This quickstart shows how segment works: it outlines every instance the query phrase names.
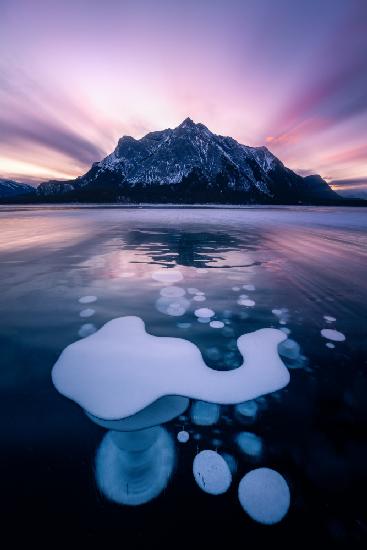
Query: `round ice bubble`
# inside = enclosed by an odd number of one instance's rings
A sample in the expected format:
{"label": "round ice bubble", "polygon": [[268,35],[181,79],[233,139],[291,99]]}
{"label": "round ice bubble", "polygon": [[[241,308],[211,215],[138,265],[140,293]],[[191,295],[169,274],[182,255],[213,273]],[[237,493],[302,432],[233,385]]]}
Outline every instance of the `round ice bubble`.
{"label": "round ice bubble", "polygon": [[190,306],[190,302],[186,298],[182,297],[166,297],[162,296],[155,302],[156,309],[162,313],[172,316],[180,316],[184,315]]}
{"label": "round ice bubble", "polygon": [[239,484],[238,495],[240,503],[243,508],[251,518],[260,523],[267,525],[271,525],[277,523],[283,519],[289,510],[290,502],[290,493],[288,485],[284,478],[277,471],[267,468],[260,468],[251,471],[244,476]]}
{"label": "round ice bubble", "polygon": [[97,329],[94,324],[90,323],[86,323],[82,325],[79,330],[78,333],[81,338],[84,338],[91,335],[91,334],[95,333]]}
{"label": "round ice bubble", "polygon": [[174,298],[181,297],[185,295],[185,289],[175,286],[167,286],[169,287],[165,287],[160,290],[160,295],[164,297],[170,298]]}
{"label": "round ice bubble", "polygon": [[206,300],[206,297],[203,295],[195,295],[193,298],[194,301],[201,302]]}
{"label": "round ice bubble", "polygon": [[200,309],[196,309],[194,313],[196,317],[201,318],[209,318],[215,315],[215,312],[212,310],[208,308],[198,308]]}
{"label": "round ice bubble", "polygon": [[194,477],[199,487],[205,492],[214,495],[225,493],[230,486],[232,480],[232,476],[228,465],[221,455],[212,450],[204,450],[197,454],[193,463],[193,471]]}
{"label": "round ice bubble", "polygon": [[331,316],[325,315],[322,317],[327,321],[325,322],[331,323],[336,321],[336,318]]}
{"label": "round ice bubble", "polygon": [[191,323],[189,322],[179,322],[181,323],[177,323],[177,327],[183,329],[187,329],[191,327]]}
{"label": "round ice bubble", "polygon": [[91,308],[87,308],[83,310],[79,313],[79,314],[81,318],[87,318],[93,316],[95,312],[95,310]]}
{"label": "round ice bubble", "polygon": [[179,270],[175,269],[163,269],[155,271],[151,275],[154,280],[162,283],[171,284],[181,281],[183,279],[183,275],[182,274]]}
{"label": "round ice bubble", "polygon": [[258,410],[258,405],[255,400],[251,400],[239,404],[235,406],[235,409],[238,414],[244,417],[249,418],[255,418],[257,414]]}
{"label": "round ice bubble", "polygon": [[326,344],[326,348],[327,347],[330,349],[334,349],[335,347],[335,345],[333,343],[329,342],[327,342]]}
{"label": "round ice bubble", "polygon": [[336,330],[332,329],[322,329],[321,331],[321,335],[325,338],[333,341],[337,341],[340,342],[345,341],[346,338],[344,334]]}
{"label": "round ice bubble", "polygon": [[219,329],[217,328],[222,328],[224,327],[224,323],[221,321],[211,321],[210,324],[211,327],[214,328]]}
{"label": "round ice bubble", "polygon": [[204,426],[210,426],[215,424],[218,422],[220,415],[220,406],[215,403],[211,403],[200,401],[195,401],[191,408],[191,418],[193,423],[197,425]]}
{"label": "round ice bubble", "polygon": [[84,304],[92,303],[96,301],[97,301],[97,297],[92,295],[86,295],[88,296],[84,296],[78,299],[79,303]]}
{"label": "round ice bubble", "polygon": [[291,339],[287,339],[279,345],[278,350],[280,354],[281,355],[290,359],[296,359],[299,357],[300,353],[300,347],[298,343]]}
{"label": "round ice bubble", "polygon": [[255,301],[251,299],[247,299],[241,298],[237,301],[238,305],[249,307],[254,307],[255,305]]}
{"label": "round ice bubble", "polygon": [[244,284],[246,285],[242,285],[242,287],[244,290],[251,291],[255,291],[255,286],[252,284]]}
{"label": "round ice bubble", "polygon": [[257,457],[261,455],[262,451],[262,441],[260,437],[253,433],[249,432],[242,432],[236,435],[236,442],[241,451],[248,455],[253,457]]}
{"label": "round ice bubble", "polygon": [[203,294],[198,289],[193,287],[189,287],[187,290],[188,294],[192,295],[201,294]]}
{"label": "round ice bubble", "polygon": [[177,440],[181,443],[185,443],[189,441],[189,433],[185,430],[181,430],[177,435]]}

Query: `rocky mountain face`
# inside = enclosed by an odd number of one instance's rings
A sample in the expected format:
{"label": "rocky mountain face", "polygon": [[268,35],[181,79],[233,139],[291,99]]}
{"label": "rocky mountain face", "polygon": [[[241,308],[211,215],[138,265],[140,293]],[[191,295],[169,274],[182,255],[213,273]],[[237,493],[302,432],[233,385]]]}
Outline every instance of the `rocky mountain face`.
{"label": "rocky mountain face", "polygon": [[5,179],[0,178],[0,198],[8,198],[25,196],[36,195],[36,189],[30,185],[16,182],[16,181]]}
{"label": "rocky mountain face", "polygon": [[288,168],[265,147],[251,147],[240,144],[232,138],[214,134],[203,124],[196,124],[188,118],[175,128],[150,133],[138,140],[126,135],[120,139],[115,150],[100,162],[96,162],[86,174],[72,181],[42,183],[38,188],[38,196],[47,197],[63,195],[63,199],[92,200],[100,201],[109,200],[125,202],[165,202],[182,203],[186,202],[243,203],[289,203],[337,200],[338,196],[320,176],[301,177]]}

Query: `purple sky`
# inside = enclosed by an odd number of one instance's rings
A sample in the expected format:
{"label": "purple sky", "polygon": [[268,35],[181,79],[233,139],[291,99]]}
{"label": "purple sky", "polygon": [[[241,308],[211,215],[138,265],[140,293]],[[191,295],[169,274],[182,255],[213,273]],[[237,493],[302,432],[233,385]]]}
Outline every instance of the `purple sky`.
{"label": "purple sky", "polygon": [[0,0],[0,175],[23,181],[70,178],[81,174],[113,149],[119,137],[124,134],[140,137],[149,131],[175,126],[188,116],[207,125],[214,132],[229,135],[248,145],[266,145],[288,166],[302,174],[319,173],[337,188],[359,196],[367,193],[367,0],[62,0]]}

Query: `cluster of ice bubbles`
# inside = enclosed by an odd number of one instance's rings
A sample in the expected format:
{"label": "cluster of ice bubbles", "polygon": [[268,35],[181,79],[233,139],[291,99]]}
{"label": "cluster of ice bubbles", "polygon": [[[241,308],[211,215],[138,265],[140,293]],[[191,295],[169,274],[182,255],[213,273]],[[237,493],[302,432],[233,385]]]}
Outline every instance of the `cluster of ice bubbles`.
{"label": "cluster of ice bubbles", "polygon": [[[288,485],[283,476],[273,469],[267,468],[257,468],[245,474],[240,481],[238,488],[238,499],[243,509],[253,520],[266,525],[275,524],[282,520],[288,512],[290,504],[290,493]],[[193,462],[193,472],[194,478],[199,488],[210,495],[218,495],[226,493],[231,485],[238,468],[237,461],[232,454],[211,449],[206,449],[197,453]],[[218,422],[220,415],[220,405],[196,400],[191,407],[190,415],[192,423],[198,426],[213,426]],[[261,438],[253,432],[241,431],[235,437],[235,442],[239,450],[249,459],[257,460],[261,457],[263,450],[263,443]],[[254,421],[258,413],[259,407],[259,400],[249,400],[234,406],[235,413],[249,421]],[[177,434],[178,441],[183,444],[188,442],[190,438],[189,432],[183,429]],[[215,439],[211,442],[221,444],[220,440]],[[200,439],[199,434],[195,434],[194,439]],[[184,415],[181,420],[188,420]]]}
{"label": "cluster of ice bubbles", "polygon": [[[240,481],[238,488],[238,499],[243,509],[253,520],[266,525],[272,525],[282,520],[288,512],[290,504],[290,492],[288,484],[281,474],[271,468],[257,468],[246,473]],[[225,493],[232,484],[232,474],[236,469],[236,463],[231,460],[231,455],[221,455],[217,452],[212,450],[203,450],[196,455],[193,464],[193,472],[197,485],[205,492],[212,495],[219,495]]]}
{"label": "cluster of ice bubbles", "polygon": [[[94,323],[84,323],[79,329],[78,334],[82,339],[89,336],[96,332],[97,329]],[[83,305],[91,304],[97,301],[97,297],[93,295],[86,295],[79,298],[78,302]],[[89,307],[81,310],[79,316],[83,319],[92,317],[95,313],[95,309]]]}
{"label": "cluster of ice bubbles", "polygon": [[[329,340],[325,345],[330,349],[334,349],[336,345],[332,342],[342,342],[346,340],[345,335],[339,331],[329,328],[324,328],[320,330],[322,338]],[[328,315],[324,315],[323,317],[327,324],[331,324],[336,322],[336,318]]]}
{"label": "cluster of ice bubbles", "polygon": [[[194,287],[184,288],[173,284],[183,280],[183,274],[178,269],[162,269],[152,273],[153,280],[170,286],[164,286],[160,291],[160,296],[155,303],[156,309],[161,313],[174,317],[180,317],[184,316],[191,306],[191,301],[200,303],[206,301],[206,296],[204,292]],[[215,316],[215,312],[211,309],[206,307],[201,307],[194,310],[194,314],[198,322],[203,324],[208,323],[211,328],[220,329],[224,327],[224,322],[217,319],[211,319]],[[186,329],[191,327],[191,322],[180,322],[176,324],[179,328]],[[204,274],[207,270],[198,268],[197,271]]]}

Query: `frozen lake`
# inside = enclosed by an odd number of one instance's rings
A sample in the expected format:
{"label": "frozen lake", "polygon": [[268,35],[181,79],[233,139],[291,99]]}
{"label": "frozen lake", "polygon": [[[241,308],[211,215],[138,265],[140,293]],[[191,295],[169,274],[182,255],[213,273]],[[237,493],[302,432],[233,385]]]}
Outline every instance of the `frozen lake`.
{"label": "frozen lake", "polygon": [[[41,528],[53,532],[78,532],[86,540],[113,536],[145,548],[155,544],[174,547],[175,541],[208,545],[235,538],[243,543],[278,544],[318,541],[329,546],[339,543],[357,544],[367,539],[365,492],[367,451],[366,292],[367,220],[366,209],[316,207],[189,208],[47,207],[10,207],[0,207],[0,334],[2,345],[0,380],[3,517],[32,532]],[[222,372],[240,367],[242,359],[237,346],[237,337],[264,328],[277,328],[289,337],[277,348],[291,375],[287,387],[239,405],[210,405],[193,399],[184,413],[166,424],[160,448],[175,466],[167,486],[146,504],[130,506],[118,504],[117,480],[109,493],[100,478],[118,463],[111,464],[106,430],[90,421],[78,405],[58,394],[51,382],[51,370],[61,351],[76,340],[87,338],[107,322],[121,316],[137,316],[143,319],[149,334],[187,339],[198,347],[207,366]],[[249,471],[269,467],[283,476],[290,493],[289,511],[276,527],[263,526],[237,496],[240,481]],[[213,481],[213,494],[197,475],[193,462],[200,451],[216,451],[222,459],[223,478]]]}

